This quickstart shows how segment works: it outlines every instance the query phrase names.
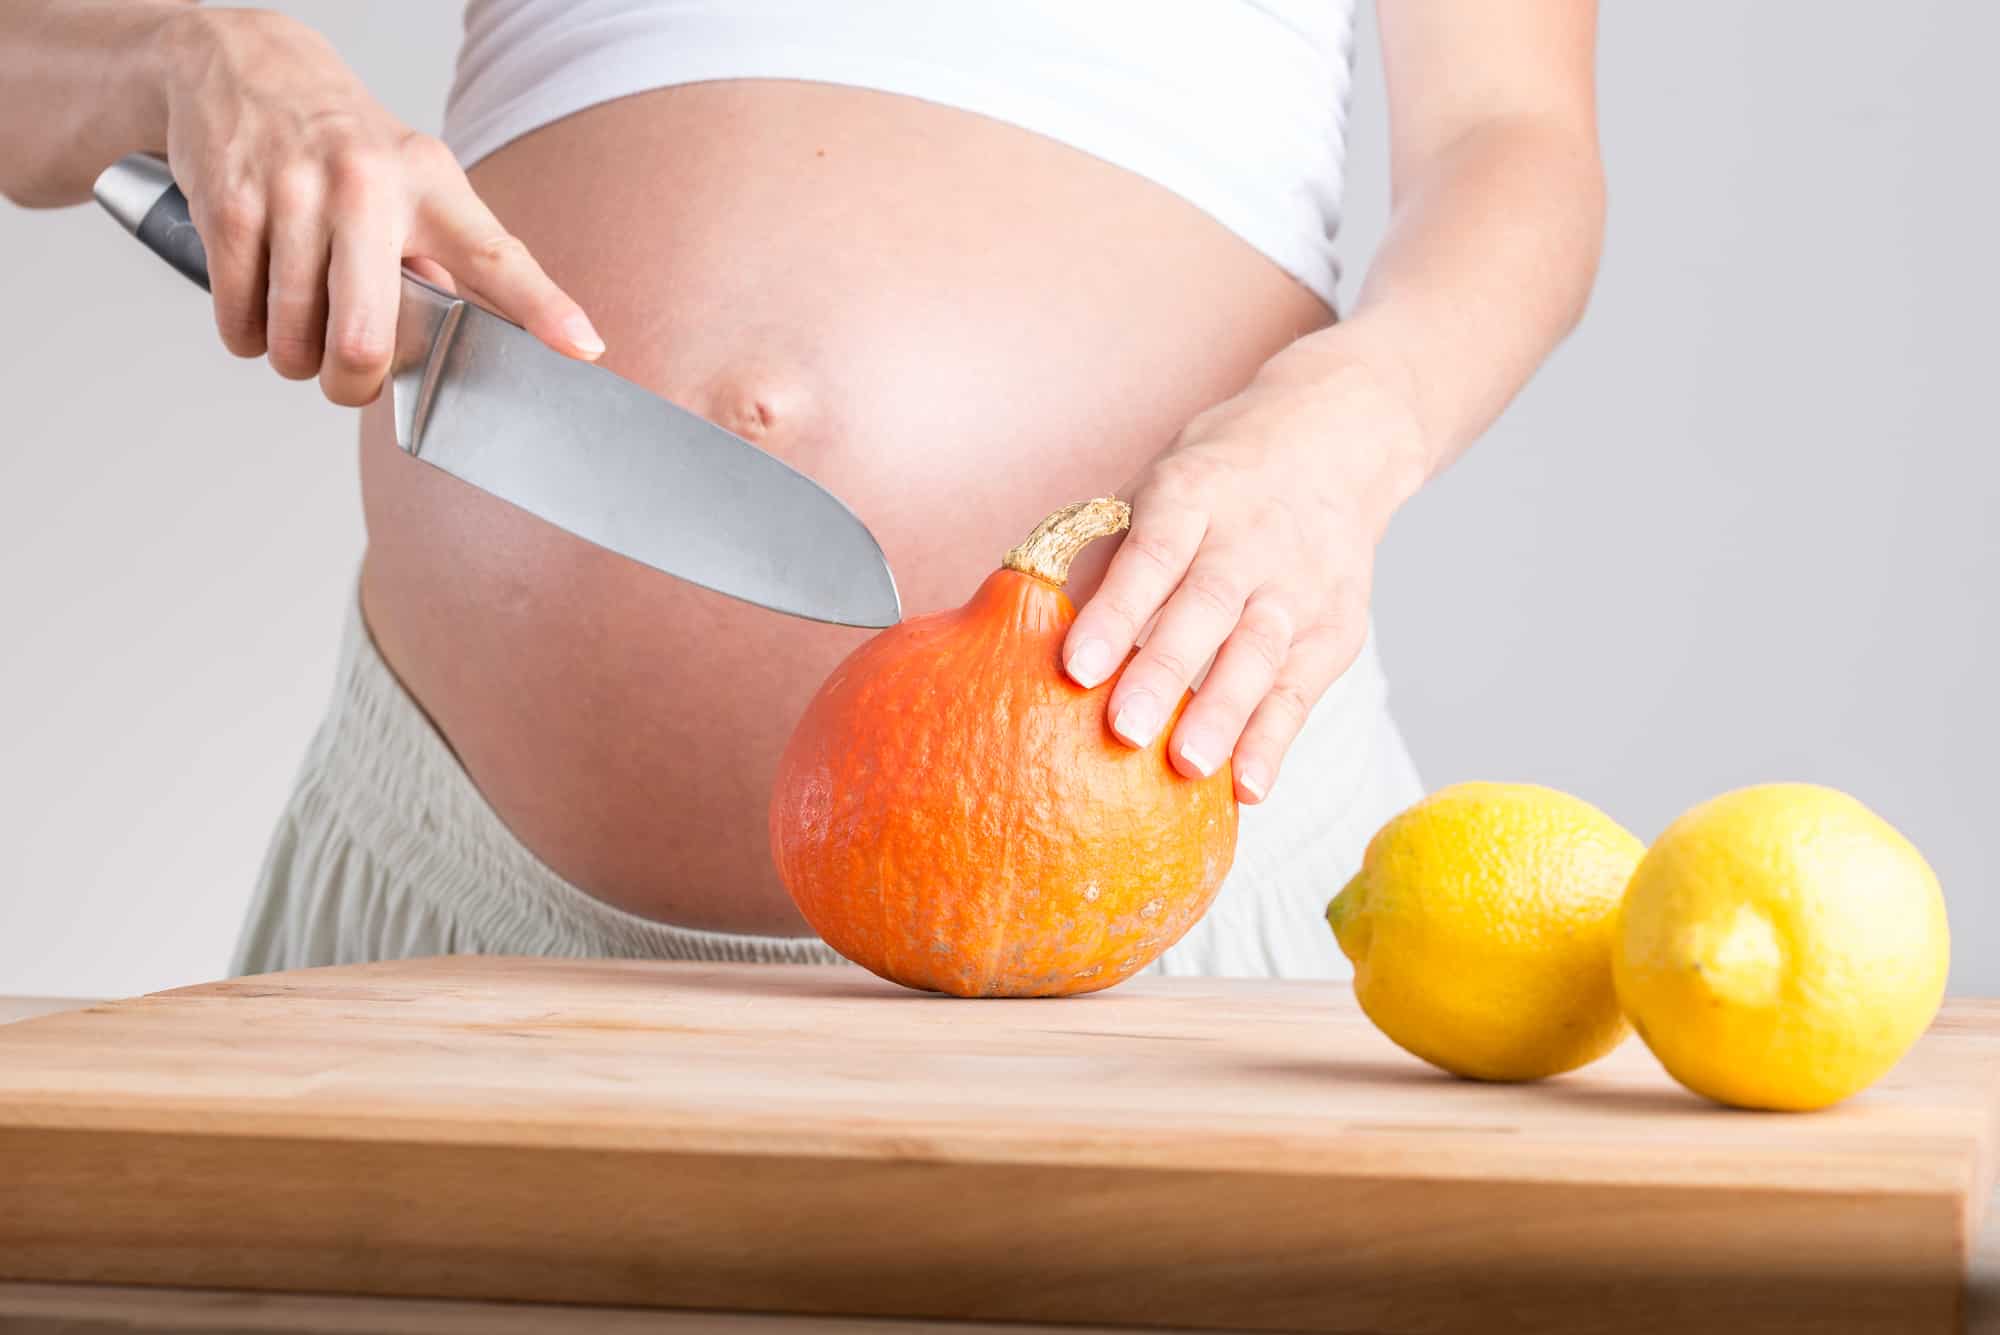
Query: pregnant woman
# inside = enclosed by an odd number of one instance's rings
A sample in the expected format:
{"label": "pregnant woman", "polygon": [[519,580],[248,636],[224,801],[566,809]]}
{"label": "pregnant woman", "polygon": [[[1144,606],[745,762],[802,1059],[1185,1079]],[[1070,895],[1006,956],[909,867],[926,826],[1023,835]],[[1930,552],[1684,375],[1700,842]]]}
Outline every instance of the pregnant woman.
{"label": "pregnant woman", "polygon": [[236,963],[241,972],[451,951],[825,962],[770,866],[764,814],[778,753],[812,691],[861,636],[736,604],[599,550],[399,453],[382,396],[401,265],[453,284],[568,354],[602,364],[773,451],[844,498],[881,539],[912,614],[957,605],[1036,519],[1066,502],[1115,490],[1133,502],[1132,532],[1075,580],[1082,611],[1065,648],[1068,674],[1094,686],[1138,644],[1106,720],[1131,745],[1150,742],[1183,689],[1200,681],[1168,752],[1190,776],[1230,763],[1245,812],[1237,863],[1209,915],[1155,966],[1169,972],[1318,975],[1345,969],[1320,914],[1378,823],[1418,794],[1368,630],[1372,552],[1396,509],[1481,433],[1580,314],[1596,267],[1604,204],[1593,109],[1593,0],[1380,0],[1394,183],[1393,225],[1351,308],[1335,319],[1335,254],[1353,26],[1348,0],[1028,0],[985,6],[906,0],[471,0],[441,142],[398,124],[314,32],[288,16],[159,0],[11,0],[0,15],[0,190],[26,206],[74,205],[106,164],[137,149],[166,155],[207,244],[221,342],[357,408],[368,542],[333,698],[272,843]]}

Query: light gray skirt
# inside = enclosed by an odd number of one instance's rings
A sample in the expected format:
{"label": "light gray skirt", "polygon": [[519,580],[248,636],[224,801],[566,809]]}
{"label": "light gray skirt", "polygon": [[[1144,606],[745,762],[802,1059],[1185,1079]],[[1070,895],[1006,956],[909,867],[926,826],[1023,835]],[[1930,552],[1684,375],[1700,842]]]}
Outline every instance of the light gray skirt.
{"label": "light gray skirt", "polygon": [[[690,929],[645,919],[606,904],[565,881],[517,840],[479,792],[448,746],[381,657],[354,600],[350,606],[330,709],[313,738],[266,856],[233,962],[237,975],[316,965],[460,953],[813,963],[840,962],[817,938],[760,937]],[[1148,971],[1160,973],[1235,976],[1344,977],[1349,971],[1322,916],[1327,903],[1356,869],[1367,839],[1382,822],[1422,794],[1419,780],[1386,704],[1386,686],[1372,637],[1362,655],[1322,701],[1289,756],[1269,801],[1243,809],[1235,865],[1209,913]]]}

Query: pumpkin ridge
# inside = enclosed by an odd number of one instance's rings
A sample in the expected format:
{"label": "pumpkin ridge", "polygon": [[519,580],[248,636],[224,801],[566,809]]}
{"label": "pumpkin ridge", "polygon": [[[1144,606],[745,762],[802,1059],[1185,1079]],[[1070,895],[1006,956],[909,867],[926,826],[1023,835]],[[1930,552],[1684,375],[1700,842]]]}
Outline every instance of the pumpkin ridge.
{"label": "pumpkin ridge", "polygon": [[[995,620],[990,649],[983,656],[976,697],[994,702],[986,724],[1013,731],[1018,729],[1018,711],[1011,708],[1017,683],[995,669],[1015,656],[1009,651],[1022,640],[1023,614],[1037,589],[1033,582],[1008,578],[995,591],[1014,602],[1013,616]],[[997,903],[989,901],[990,939],[978,983],[978,995],[993,995],[1001,975],[1001,967],[1011,943],[1015,896],[1011,873],[1016,841],[1002,838],[999,850],[1000,866],[988,875],[999,888]],[[982,784],[974,829],[983,829],[998,794],[995,783]],[[1019,755],[1019,746],[1011,746],[1009,751]],[[999,583],[999,573],[989,579]]]}

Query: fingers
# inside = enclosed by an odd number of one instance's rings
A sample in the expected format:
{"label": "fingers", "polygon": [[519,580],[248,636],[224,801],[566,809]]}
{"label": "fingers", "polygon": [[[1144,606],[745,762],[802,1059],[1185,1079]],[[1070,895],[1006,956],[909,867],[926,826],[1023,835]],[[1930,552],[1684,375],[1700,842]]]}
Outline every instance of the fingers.
{"label": "fingers", "polygon": [[1253,803],[1262,801],[1271,790],[1288,749],[1298,735],[1315,703],[1348,667],[1356,651],[1336,628],[1299,636],[1267,691],[1253,710],[1236,746],[1232,764],[1238,801]]}
{"label": "fingers", "polygon": [[590,361],[604,352],[604,343],[581,308],[546,275],[522,242],[505,229],[460,176],[456,183],[443,185],[428,194],[418,208],[410,249],[442,264],[462,286],[560,352]]}
{"label": "fingers", "polygon": [[[1156,626],[1119,679],[1108,703],[1113,731],[1132,746],[1150,745],[1183,695],[1244,615],[1248,593],[1226,551],[1200,554],[1161,611]],[[1185,764],[1201,773],[1212,771],[1229,753],[1224,745],[1211,754],[1186,757]]]}
{"label": "fingers", "polygon": [[356,172],[338,187],[327,284],[329,312],[320,380],[325,397],[337,404],[360,407],[379,396],[392,356],[401,291],[402,226],[393,200],[384,197],[393,187],[385,180]]}
{"label": "fingers", "polygon": [[1094,687],[1110,677],[1132,649],[1146,625],[1184,579],[1206,532],[1206,515],[1191,508],[1169,508],[1135,503],[1132,527],[1116,551],[1096,592],[1085,603],[1065,640],[1064,669],[1080,686]]}
{"label": "fingers", "polygon": [[359,407],[379,397],[392,358],[404,265],[444,288],[474,296],[568,355],[594,360],[605,347],[586,316],[479,200],[448,150],[435,139],[405,134],[399,139],[359,139],[304,154],[215,164],[207,174],[228,184],[190,193],[191,207],[207,251],[216,322],[224,344],[239,356],[265,355],[280,374],[298,381],[318,376],[328,400]]}
{"label": "fingers", "polygon": [[[1263,522],[1238,519],[1212,528],[1207,509],[1145,503],[1144,491],[1134,502],[1133,529],[1113,557],[1101,583],[1080,611],[1064,643],[1064,670],[1077,683],[1092,688],[1118,673],[1106,703],[1110,730],[1132,748],[1150,747],[1171,720],[1174,725],[1164,750],[1176,771],[1187,778],[1207,778],[1229,764],[1237,800],[1254,804],[1267,798],[1287,752],[1315,703],[1358,652],[1343,590],[1303,590],[1271,582],[1271,562],[1257,553],[1269,535]],[[1176,719],[1176,710],[1192,686],[1195,693]]]}
{"label": "fingers", "polygon": [[315,170],[299,169],[285,173],[274,184],[270,198],[269,243],[269,281],[265,324],[269,363],[281,375],[294,380],[310,379],[319,373],[327,326],[327,279],[330,237],[323,180]]}
{"label": "fingers", "polygon": [[261,192],[233,186],[211,198],[199,197],[190,200],[190,211],[206,250],[215,320],[222,341],[232,354],[245,358],[262,356],[266,350],[268,255],[265,232],[266,212]]}
{"label": "fingers", "polygon": [[1252,715],[1271,690],[1290,657],[1293,634],[1292,619],[1275,596],[1253,596],[1214,659],[1214,663],[1176,727],[1167,752],[1173,765],[1187,777],[1207,777],[1229,758]]}

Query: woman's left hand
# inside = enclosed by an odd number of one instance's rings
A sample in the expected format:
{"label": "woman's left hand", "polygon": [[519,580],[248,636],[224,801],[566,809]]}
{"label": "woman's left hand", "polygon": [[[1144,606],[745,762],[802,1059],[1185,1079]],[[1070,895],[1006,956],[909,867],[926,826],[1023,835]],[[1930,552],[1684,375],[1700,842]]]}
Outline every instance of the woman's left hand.
{"label": "woman's left hand", "polygon": [[1143,645],[1113,689],[1107,704],[1113,732],[1133,747],[1150,745],[1206,664],[1209,669],[1169,739],[1168,756],[1182,774],[1202,777],[1231,762],[1237,799],[1254,804],[1268,796],[1286,752],[1318,699],[1355,659],[1366,637],[1374,550],[1392,512],[1422,481],[1420,434],[1406,402],[1366,368],[1291,367],[1281,353],[1242,393],[1193,419],[1171,447],[1121,492],[1132,502],[1132,526],[1066,638],[1063,661],[1070,677],[1088,688],[1108,679],[1144,635]]}

